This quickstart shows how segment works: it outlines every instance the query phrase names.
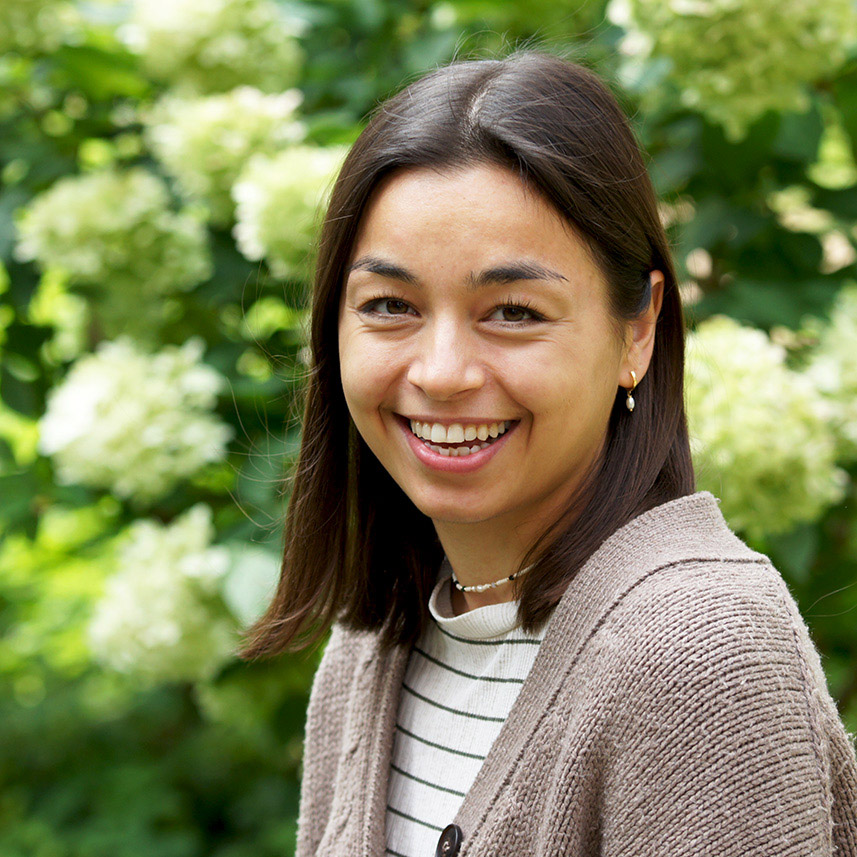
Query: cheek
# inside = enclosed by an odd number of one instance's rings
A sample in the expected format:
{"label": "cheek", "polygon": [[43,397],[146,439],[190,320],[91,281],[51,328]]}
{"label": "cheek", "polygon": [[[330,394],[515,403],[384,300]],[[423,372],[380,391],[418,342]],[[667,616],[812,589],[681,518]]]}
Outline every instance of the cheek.
{"label": "cheek", "polygon": [[356,421],[360,418],[359,411],[376,405],[381,399],[390,382],[389,360],[383,360],[367,342],[361,340],[359,336],[351,335],[346,331],[340,335],[339,348],[341,382],[346,401]]}
{"label": "cheek", "polygon": [[346,332],[340,331],[339,346],[340,380],[345,398],[349,408],[354,416],[354,404],[362,398],[359,384],[362,374],[358,369],[359,354],[353,346],[353,342]]}
{"label": "cheek", "polygon": [[591,359],[570,358],[555,353],[550,359],[529,362],[525,373],[516,372],[514,387],[516,399],[543,423],[549,423],[557,430],[579,436],[592,433],[599,433],[606,427],[616,394],[614,362],[613,355],[605,353]]}

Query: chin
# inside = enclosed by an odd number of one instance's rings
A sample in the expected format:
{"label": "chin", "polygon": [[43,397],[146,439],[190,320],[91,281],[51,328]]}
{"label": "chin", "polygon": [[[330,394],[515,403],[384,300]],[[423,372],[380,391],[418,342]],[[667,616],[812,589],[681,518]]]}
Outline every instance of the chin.
{"label": "chin", "polygon": [[480,523],[495,517],[496,513],[485,510],[478,510],[463,508],[459,505],[424,503],[415,503],[418,509],[425,515],[435,522],[462,524],[473,524]]}

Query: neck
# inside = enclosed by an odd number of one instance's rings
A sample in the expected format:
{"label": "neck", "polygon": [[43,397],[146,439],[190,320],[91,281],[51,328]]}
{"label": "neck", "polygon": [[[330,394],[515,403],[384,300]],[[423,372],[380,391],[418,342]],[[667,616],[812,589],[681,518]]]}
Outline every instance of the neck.
{"label": "neck", "polygon": [[[460,583],[466,586],[489,583],[508,576],[520,569],[526,552],[538,534],[525,527],[508,528],[491,521],[469,524],[435,521],[434,525],[443,549]],[[462,592],[452,586],[452,606],[455,613],[460,614],[475,608],[515,600],[517,580],[480,592]]]}

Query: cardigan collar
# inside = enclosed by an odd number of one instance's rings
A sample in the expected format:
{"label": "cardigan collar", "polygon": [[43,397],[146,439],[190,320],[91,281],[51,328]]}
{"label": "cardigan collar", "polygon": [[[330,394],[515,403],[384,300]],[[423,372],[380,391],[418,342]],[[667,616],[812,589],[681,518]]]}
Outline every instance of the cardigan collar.
{"label": "cardigan collar", "polygon": [[[477,776],[453,820],[464,832],[466,842],[479,829],[503,782],[561,688],[566,675],[574,668],[580,653],[601,622],[631,589],[653,573],[681,562],[747,558],[765,561],[731,533],[719,509],[717,500],[705,491],[668,502],[640,515],[614,533],[596,550],[573,578],[550,619],[533,667]],[[377,646],[375,634],[367,637],[361,662],[362,676],[355,692],[364,699],[353,699],[352,716],[360,718],[360,711],[371,715],[363,721],[359,757],[353,761],[360,766],[363,790],[360,855],[370,857],[377,852],[378,843],[385,841],[386,800],[393,735],[409,648],[401,645],[384,655]],[[355,734],[362,727],[354,722],[350,731]],[[371,723],[368,736],[365,730],[366,722]]]}

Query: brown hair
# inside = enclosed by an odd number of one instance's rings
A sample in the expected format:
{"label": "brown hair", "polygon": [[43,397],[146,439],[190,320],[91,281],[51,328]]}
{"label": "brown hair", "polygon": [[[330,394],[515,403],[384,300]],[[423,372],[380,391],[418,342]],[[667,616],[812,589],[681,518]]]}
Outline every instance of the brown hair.
{"label": "brown hair", "polygon": [[389,476],[355,430],[342,393],[338,357],[338,309],[343,282],[361,216],[380,181],[395,170],[416,166],[452,167],[486,162],[506,166],[543,194],[578,232],[606,277],[614,317],[631,320],[647,308],[651,298],[649,273],[658,268],[666,279],[650,368],[635,392],[636,407],[631,418],[618,389],[603,454],[564,515],[533,546],[523,564],[537,557],[538,567],[516,582],[522,626],[529,631],[542,626],[577,571],[606,538],[641,512],[695,490],[683,400],[684,324],[673,265],[651,182],[631,128],[612,94],[596,75],[580,65],[531,50],[501,59],[457,62],[430,73],[380,106],[348,154],[334,187],[321,235],[314,291],[311,338],[312,367],[307,385],[302,445],[285,526],[285,545],[279,587],[265,615],[249,630],[241,657],[251,658],[304,647],[318,640],[335,620],[355,629],[378,630],[385,645],[414,642],[429,619],[427,605],[443,553],[430,519],[422,514]]}

